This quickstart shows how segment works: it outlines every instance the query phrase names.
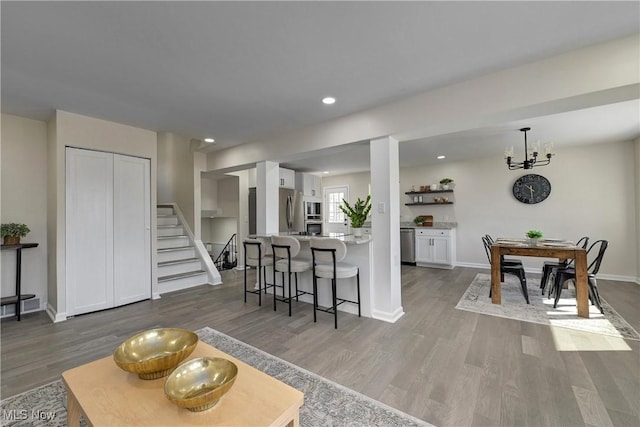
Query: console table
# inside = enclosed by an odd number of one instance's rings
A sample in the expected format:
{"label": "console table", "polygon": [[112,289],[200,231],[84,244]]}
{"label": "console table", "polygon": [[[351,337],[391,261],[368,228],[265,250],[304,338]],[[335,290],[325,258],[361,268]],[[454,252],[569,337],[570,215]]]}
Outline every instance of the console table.
{"label": "console table", "polygon": [[36,294],[21,294],[21,267],[22,249],[33,248],[38,246],[38,243],[22,243],[24,244],[10,245],[0,245],[0,249],[3,251],[8,250],[16,250],[16,272],[15,295],[7,297],[0,298],[0,305],[4,306],[5,305],[15,304],[15,310],[18,322],[21,318],[21,301],[34,298]]}

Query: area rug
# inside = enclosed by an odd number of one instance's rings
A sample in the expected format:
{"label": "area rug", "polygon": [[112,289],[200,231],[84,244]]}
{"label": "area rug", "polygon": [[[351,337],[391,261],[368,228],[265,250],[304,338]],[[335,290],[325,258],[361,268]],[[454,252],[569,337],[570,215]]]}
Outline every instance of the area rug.
{"label": "area rug", "polygon": [[[202,341],[209,344],[282,381],[304,393],[304,403],[300,412],[300,422],[302,426],[432,426],[432,425],[315,374],[210,328],[204,328],[196,331]],[[6,399],[1,402],[2,414],[0,425],[7,426],[66,426],[66,394],[63,383],[59,380],[54,382]]]}
{"label": "area rug", "polygon": [[577,316],[577,308],[575,296],[575,289],[572,285],[567,289],[563,289],[557,308],[553,308],[554,300],[541,295],[541,291],[538,280],[528,280],[527,285],[530,303],[526,304],[518,278],[511,275],[506,275],[501,287],[501,304],[492,304],[489,294],[490,290],[490,275],[478,273],[456,306],[457,309],[518,320],[572,329],[633,340],[640,340],[640,334],[619,315],[605,300],[601,298],[604,314],[599,311],[595,306],[590,304],[590,315],[588,319]]}

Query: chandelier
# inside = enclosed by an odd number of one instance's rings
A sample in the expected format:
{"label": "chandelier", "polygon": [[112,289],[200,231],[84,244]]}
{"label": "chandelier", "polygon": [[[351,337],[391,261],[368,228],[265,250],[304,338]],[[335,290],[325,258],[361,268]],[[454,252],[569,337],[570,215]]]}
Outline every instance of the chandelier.
{"label": "chandelier", "polygon": [[553,144],[545,144],[544,150],[545,152],[543,161],[538,159],[540,147],[539,141],[534,144],[530,147],[528,147],[527,140],[527,132],[532,129],[530,127],[520,128],[520,132],[524,132],[525,154],[525,159],[521,162],[515,162],[512,160],[514,152],[513,147],[508,147],[504,153],[507,165],[509,170],[525,169],[525,170],[540,166],[545,166],[549,164],[553,155]]}

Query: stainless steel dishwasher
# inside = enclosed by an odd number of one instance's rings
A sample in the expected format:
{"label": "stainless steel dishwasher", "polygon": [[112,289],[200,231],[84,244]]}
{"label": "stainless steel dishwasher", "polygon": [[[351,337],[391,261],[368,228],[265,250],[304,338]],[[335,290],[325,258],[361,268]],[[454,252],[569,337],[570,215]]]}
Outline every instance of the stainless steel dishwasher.
{"label": "stainless steel dishwasher", "polygon": [[400,228],[401,261],[402,263],[415,265],[415,228]]}

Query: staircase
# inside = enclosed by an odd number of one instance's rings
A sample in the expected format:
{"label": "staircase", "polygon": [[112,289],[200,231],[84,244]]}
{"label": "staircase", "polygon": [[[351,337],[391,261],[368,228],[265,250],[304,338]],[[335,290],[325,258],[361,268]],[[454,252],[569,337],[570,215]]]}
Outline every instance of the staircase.
{"label": "staircase", "polygon": [[159,293],[161,294],[208,283],[208,276],[196,254],[195,248],[174,210],[172,205],[157,205],[157,239],[158,283]]}

